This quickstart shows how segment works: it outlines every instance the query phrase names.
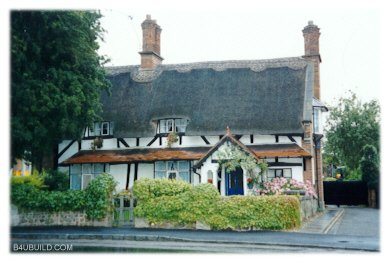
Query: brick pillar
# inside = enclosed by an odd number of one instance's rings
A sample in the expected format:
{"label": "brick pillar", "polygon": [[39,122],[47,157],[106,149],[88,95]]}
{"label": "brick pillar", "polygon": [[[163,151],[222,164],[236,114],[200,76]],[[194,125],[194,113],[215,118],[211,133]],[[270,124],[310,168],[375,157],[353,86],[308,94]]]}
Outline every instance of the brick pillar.
{"label": "brick pillar", "polygon": [[319,203],[319,207],[320,209],[324,209],[325,205],[324,200],[323,179],[323,174],[322,157],[321,144],[319,141],[319,145],[315,148],[315,152],[316,176],[316,187],[318,194]]}
{"label": "brick pillar", "polygon": [[[304,128],[304,137],[302,141],[302,147],[313,156],[313,149],[312,130],[312,126],[311,122],[305,122],[304,124],[303,122]],[[312,158],[306,158],[304,159],[305,165],[305,169],[303,173],[304,182],[305,181],[309,180],[307,181],[313,182],[313,165]]]}
{"label": "brick pillar", "polygon": [[146,18],[141,25],[143,32],[143,44],[142,51],[138,53],[141,55],[141,69],[153,69],[157,66],[162,63],[163,58],[160,55],[160,35],[162,30],[160,26],[157,24],[156,20],[152,20],[150,15],[147,15]]}
{"label": "brick pillar", "polygon": [[304,38],[304,45],[305,53],[304,58],[313,62],[314,66],[314,88],[313,93],[315,98],[320,99],[320,68],[321,58],[319,50],[319,45],[320,29],[315,25],[314,25],[312,21],[309,21],[307,26],[302,30]]}

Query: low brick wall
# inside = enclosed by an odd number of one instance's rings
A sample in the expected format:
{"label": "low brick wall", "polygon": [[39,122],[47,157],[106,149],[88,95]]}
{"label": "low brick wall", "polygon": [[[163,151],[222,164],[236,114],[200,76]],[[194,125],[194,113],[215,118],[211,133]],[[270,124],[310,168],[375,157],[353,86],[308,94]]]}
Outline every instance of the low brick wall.
{"label": "low brick wall", "polygon": [[301,217],[301,219],[302,221],[307,219],[315,215],[318,211],[318,200],[314,198],[306,196],[300,196]]}
{"label": "low brick wall", "polygon": [[17,207],[13,206],[11,208],[11,225],[14,226],[89,226],[112,227],[112,216],[108,216],[101,220],[88,220],[85,212],[74,212],[70,211],[66,212],[55,212],[51,213],[47,212],[28,212],[18,211]]}

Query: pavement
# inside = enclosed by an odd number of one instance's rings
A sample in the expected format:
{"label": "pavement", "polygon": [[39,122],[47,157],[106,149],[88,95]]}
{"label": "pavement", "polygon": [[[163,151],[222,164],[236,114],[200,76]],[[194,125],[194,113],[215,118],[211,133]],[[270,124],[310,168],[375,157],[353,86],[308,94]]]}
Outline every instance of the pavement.
{"label": "pavement", "polygon": [[157,252],[161,251],[172,252],[184,251],[209,252],[246,252],[250,251],[258,253],[265,252],[322,252],[327,251],[344,252],[379,252],[379,211],[371,208],[329,207],[326,212],[305,223],[300,231],[250,231],[244,232],[224,231],[186,230],[151,229],[140,229],[120,227],[110,228],[86,227],[16,227],[11,229],[11,251],[14,244],[57,242],[73,244],[77,251],[119,251]]}

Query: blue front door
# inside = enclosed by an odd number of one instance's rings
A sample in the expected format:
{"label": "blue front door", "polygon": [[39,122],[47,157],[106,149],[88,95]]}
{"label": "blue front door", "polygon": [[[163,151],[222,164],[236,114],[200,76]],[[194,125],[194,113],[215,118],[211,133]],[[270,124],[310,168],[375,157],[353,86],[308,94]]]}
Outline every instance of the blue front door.
{"label": "blue front door", "polygon": [[226,191],[226,195],[242,195],[244,194],[243,185],[243,171],[239,166],[235,171],[229,172],[226,171],[225,173]]}

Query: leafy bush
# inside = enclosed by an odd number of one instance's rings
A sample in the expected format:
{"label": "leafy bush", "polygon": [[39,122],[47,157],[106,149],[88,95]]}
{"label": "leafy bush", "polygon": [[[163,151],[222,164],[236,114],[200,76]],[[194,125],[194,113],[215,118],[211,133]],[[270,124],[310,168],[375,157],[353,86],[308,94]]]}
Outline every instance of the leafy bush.
{"label": "leafy bush", "polygon": [[342,179],[345,181],[358,181],[362,180],[362,174],[360,169],[359,168],[355,169],[346,168],[346,174],[345,178]]}
{"label": "leafy bush", "polygon": [[[134,212],[136,217],[143,217],[152,223],[159,223],[168,222],[179,225],[184,225],[193,224],[199,221],[208,224],[214,229],[238,229],[242,228],[273,229],[288,229],[300,226],[300,205],[297,196],[243,196],[221,197],[215,187],[210,184],[201,184],[193,187],[185,182],[186,186],[174,180],[153,180],[143,179],[136,182],[133,189],[137,202]],[[148,189],[159,189],[163,184],[168,190],[155,192]]]}
{"label": "leafy bush", "polygon": [[32,174],[27,176],[12,176],[11,179],[11,185],[21,185],[19,184],[26,185],[26,184],[39,188],[44,188],[44,177],[37,172],[39,171],[34,170]]}
{"label": "leafy bush", "polygon": [[137,180],[134,184],[133,190],[134,194],[137,198],[138,201],[150,200],[148,199],[164,196],[174,196],[189,190],[192,187],[188,183],[179,180],[159,179],[143,179],[141,180]]}
{"label": "leafy bush", "polygon": [[213,229],[247,229],[251,228],[262,229],[289,229],[300,226],[300,206],[298,198],[295,196],[232,196],[230,197],[225,197],[220,199],[217,205],[212,217],[206,220],[206,223],[210,225]]}
{"label": "leafy bush", "polygon": [[105,217],[107,213],[112,211],[112,194],[115,189],[116,183],[113,177],[109,174],[103,173],[89,183],[89,184],[85,191],[85,204],[87,216],[88,218],[101,219]]}
{"label": "leafy bush", "polygon": [[380,174],[379,161],[378,151],[377,150],[374,146],[370,145],[365,145],[363,149],[363,156],[360,162],[361,171],[363,176],[363,180],[368,183],[367,184],[369,189],[378,189],[379,187],[379,178]]}
{"label": "leafy bush", "polygon": [[65,173],[55,170],[50,170],[50,171],[43,173],[44,184],[47,186],[48,190],[54,191],[55,190],[61,191],[65,191],[69,189],[69,175]]}
{"label": "leafy bush", "polygon": [[40,189],[29,183],[15,183],[11,185],[11,202],[20,209],[26,211],[43,211],[48,212],[71,211],[85,211],[89,219],[101,219],[105,217],[107,212],[111,211],[111,196],[115,186],[115,182],[112,176],[105,174],[101,174],[96,179],[92,180],[86,190],[49,191]]}

